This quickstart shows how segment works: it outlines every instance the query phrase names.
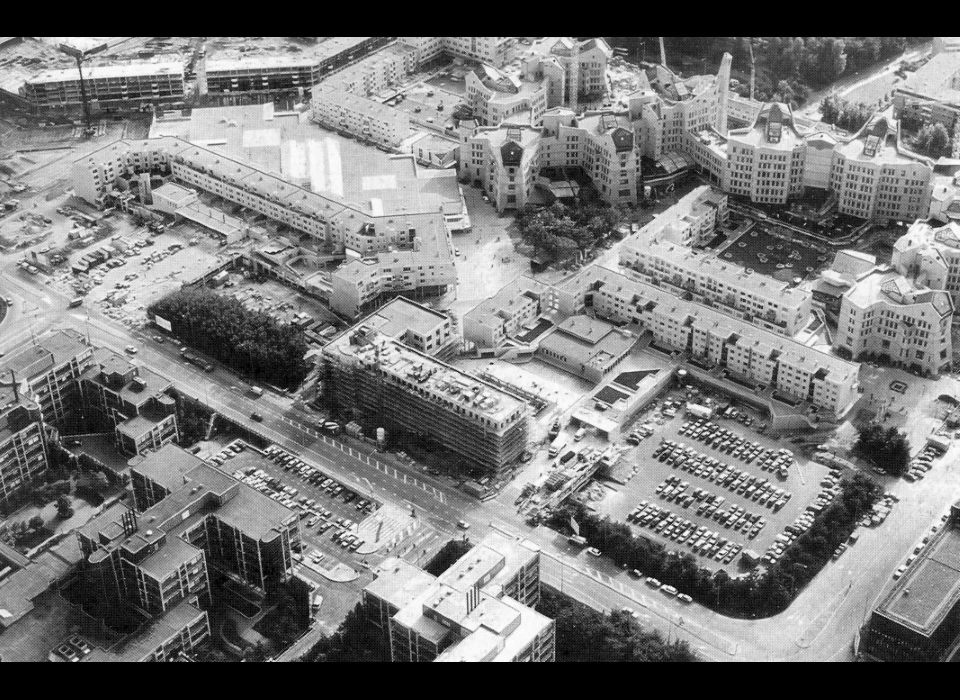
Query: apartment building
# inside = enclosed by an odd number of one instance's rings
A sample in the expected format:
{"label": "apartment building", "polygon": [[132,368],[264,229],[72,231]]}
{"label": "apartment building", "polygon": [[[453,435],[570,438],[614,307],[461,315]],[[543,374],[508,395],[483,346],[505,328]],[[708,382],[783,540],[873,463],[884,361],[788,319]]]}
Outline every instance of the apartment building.
{"label": "apartment building", "polygon": [[[501,289],[492,297],[483,301],[463,317],[463,334],[466,341],[474,344],[479,350],[497,350],[503,347],[510,339],[524,334],[526,330],[532,331],[541,314],[546,311],[545,286],[529,278],[521,277]],[[527,335],[526,340],[534,340]],[[518,342],[525,342],[522,337]]]}
{"label": "apartment building", "polygon": [[[141,109],[150,106],[167,106],[183,103],[185,96],[185,83],[184,68],[182,63],[140,63],[109,65],[89,65],[84,67],[84,80],[87,95],[93,111],[124,109]],[[74,68],[61,70],[48,71],[26,81],[20,90],[21,95],[35,110],[50,111],[75,111],[83,105],[79,72]]]}
{"label": "apartment building", "polygon": [[517,37],[399,37],[400,42],[417,50],[419,64],[425,64],[443,55],[462,58],[487,64],[499,68],[513,60],[516,55]]}
{"label": "apartment building", "polygon": [[130,603],[154,616],[185,600],[209,598],[209,567],[236,577],[257,590],[270,592],[293,575],[292,548],[300,542],[299,515],[175,446],[169,444],[132,465],[131,475],[137,511],[132,511],[118,504],[79,530],[78,539],[87,562],[86,571],[89,581],[103,591],[105,601]]}
{"label": "apartment building", "polygon": [[548,108],[570,105],[575,111],[581,97],[601,95],[607,92],[607,69],[614,52],[603,38],[595,38],[581,41],[568,37],[547,37],[537,41],[521,55],[524,71],[531,75],[541,74],[548,79]]}
{"label": "apartment building", "polygon": [[679,298],[671,292],[602,268],[595,268],[563,285],[559,289],[561,310],[572,309],[578,313],[591,308],[596,316],[620,324],[634,325],[651,334],[654,346],[683,353],[694,363],[707,369],[722,368],[730,375],[751,384],[758,389],[772,389],[778,397],[791,401],[808,403],[811,407],[834,417],[843,416],[858,398],[859,365],[835,357],[712,308]]}
{"label": "apartment building", "polygon": [[954,303],[950,293],[921,287],[895,270],[885,266],[876,268],[858,278],[852,288],[843,295],[835,343],[837,352],[858,360],[872,358],[924,375],[937,376],[951,369],[953,360],[951,331]]}
{"label": "apartment building", "polygon": [[145,628],[132,637],[123,640],[108,650],[96,648],[83,660],[88,663],[114,662],[131,663],[164,663],[178,661],[196,651],[211,638],[211,629],[207,612],[188,602],[184,601],[172,608],[164,615],[148,622]]}
{"label": "apartment building", "polygon": [[210,94],[223,96],[236,95],[269,97],[284,94],[295,93],[301,90],[308,92],[328,75],[389,44],[395,37],[322,37],[323,41],[314,48],[307,51],[305,56],[240,56],[209,59],[204,56],[197,65],[198,88],[201,95]]}
{"label": "apartment building", "polygon": [[877,116],[850,141],[839,146],[835,153],[830,185],[839,198],[839,212],[860,218],[903,221],[912,221],[929,216],[931,180],[934,167],[926,160],[902,151],[899,146],[898,125],[885,117]]}
{"label": "apartment building", "polygon": [[[729,217],[728,196],[715,188],[704,185],[695,189],[680,199],[677,203],[648,224],[633,238],[637,240],[649,238],[678,245],[684,248],[699,248],[704,246],[714,238],[718,229],[727,223]],[[628,241],[627,247],[637,245]]]}
{"label": "apartment building", "polygon": [[321,83],[313,90],[312,105],[313,119],[326,128],[355,135],[373,143],[393,148],[397,146],[411,134],[410,120],[407,113],[361,95],[355,94],[341,87]]}
{"label": "apartment building", "polygon": [[522,209],[527,203],[533,191],[539,160],[540,131],[530,126],[503,125],[499,127],[480,127],[461,149],[461,171],[475,183],[479,183],[499,212]]}
{"label": "apartment building", "polygon": [[472,111],[474,118],[482,125],[497,126],[504,122],[511,122],[520,124],[539,125],[548,107],[548,83],[545,78],[514,72],[508,73],[487,64],[483,64],[466,75],[466,92],[465,101]]}
{"label": "apartment building", "polygon": [[459,337],[454,330],[450,316],[399,296],[363,320],[364,324],[387,337],[397,340],[419,352],[443,360],[448,360],[455,355],[459,347]]}
{"label": "apartment building", "polygon": [[946,225],[936,227],[928,222],[917,221],[910,228],[907,233],[894,243],[891,265],[902,275],[915,280],[922,286],[930,289],[947,291],[953,299],[955,308],[960,302],[960,223],[952,222]]}
{"label": "apartment building", "polygon": [[353,258],[332,273],[328,292],[331,309],[352,319],[370,311],[386,298],[400,294],[441,294],[456,281],[456,265],[448,215],[462,220],[461,200],[458,196],[455,207],[437,194],[439,173],[419,171],[412,156],[390,160],[391,172],[357,176],[352,191],[346,192],[343,172],[332,171],[316,186],[320,191],[304,188],[259,166],[192,144],[175,136],[154,139],[117,142],[74,163],[73,174],[76,195],[94,204],[103,204],[117,179],[150,170],[169,173],[178,182],[216,195],[261,214]]}
{"label": "apartment building", "polygon": [[529,409],[524,401],[485,382],[414,349],[362,322],[334,339],[322,351],[326,386],[337,411],[360,421],[378,421],[377,427],[396,429],[435,440],[462,459],[465,464],[488,471],[497,471],[514,462],[526,448]]}
{"label": "apartment building", "polygon": [[363,97],[373,97],[396,86],[409,76],[417,71],[420,61],[419,52],[413,47],[399,41],[384,48],[329,77],[323,84],[336,87],[349,93]]}
{"label": "apartment building", "polygon": [[125,357],[107,349],[97,349],[94,356],[94,363],[81,378],[81,388],[85,407],[97,415],[114,430],[118,450],[128,456],[138,455],[150,450],[155,450],[179,438],[175,401],[170,395],[173,381],[146,368],[135,364]]}
{"label": "apartment building", "polygon": [[364,589],[363,600],[368,621],[389,637],[392,662],[551,662],[555,660],[555,623],[531,609],[539,602],[540,578],[539,549],[531,543],[512,540],[492,532],[438,578],[399,559],[388,559],[377,570],[375,579]]}
{"label": "apartment building", "polygon": [[792,337],[801,331],[811,320],[812,294],[795,286],[723,261],[712,253],[693,250],[642,232],[629,239],[621,249],[620,264],[635,273],[640,279],[681,297],[713,307],[773,332]]}
{"label": "apartment building", "polygon": [[910,221],[929,216],[934,175],[933,167],[929,160],[903,150],[899,144],[899,124],[887,117],[877,115],[855,135],[845,140],[824,132],[802,133],[788,105],[768,104],[763,106],[752,126],[722,135],[712,128],[689,134],[688,149],[699,168],[726,192],[759,204],[782,205],[799,196],[808,188],[834,191],[837,195],[839,212],[853,217],[890,221]]}
{"label": "apartment building", "polygon": [[27,485],[43,476],[48,468],[45,425],[39,405],[21,395],[16,384],[9,386],[0,384],[0,503],[19,494]]}

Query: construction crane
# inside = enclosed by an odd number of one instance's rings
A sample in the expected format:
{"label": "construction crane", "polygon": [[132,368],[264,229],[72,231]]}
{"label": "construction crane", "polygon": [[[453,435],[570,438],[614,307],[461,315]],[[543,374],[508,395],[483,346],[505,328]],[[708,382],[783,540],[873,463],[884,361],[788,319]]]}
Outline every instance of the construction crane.
{"label": "construction crane", "polygon": [[84,128],[83,133],[84,137],[88,137],[92,136],[94,132],[91,122],[91,116],[89,100],[86,88],[86,82],[83,73],[83,64],[86,59],[91,56],[104,51],[109,47],[106,43],[95,46],[88,49],[84,49],[70,44],[61,43],[58,50],[75,59],[78,69],[80,81],[80,87],[82,104],[84,115]]}

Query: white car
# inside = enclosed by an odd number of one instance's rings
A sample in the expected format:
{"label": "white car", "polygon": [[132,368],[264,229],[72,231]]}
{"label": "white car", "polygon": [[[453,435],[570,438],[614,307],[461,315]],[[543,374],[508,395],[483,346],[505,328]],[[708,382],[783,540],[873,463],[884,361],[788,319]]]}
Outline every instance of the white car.
{"label": "white car", "polygon": [[138,349],[134,346],[130,345],[125,348],[125,351],[129,354],[134,355],[138,353]]}
{"label": "white car", "polygon": [[602,556],[602,552],[598,549],[594,547],[591,547],[586,550],[587,554],[588,554],[595,557],[600,557]]}

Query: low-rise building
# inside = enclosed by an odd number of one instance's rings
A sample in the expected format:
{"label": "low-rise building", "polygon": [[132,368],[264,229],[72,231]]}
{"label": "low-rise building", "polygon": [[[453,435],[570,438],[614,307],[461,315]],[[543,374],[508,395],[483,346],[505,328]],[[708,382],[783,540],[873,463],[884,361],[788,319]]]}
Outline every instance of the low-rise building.
{"label": "low-rise building", "polygon": [[364,589],[364,606],[369,622],[389,637],[392,661],[487,662],[551,662],[555,660],[555,623],[532,609],[539,600],[540,580],[539,549],[530,543],[511,540],[492,532],[439,577],[435,577],[399,559],[388,559],[378,569],[376,579]]}
{"label": "low-rise building", "polygon": [[953,298],[955,307],[960,301],[960,223],[953,223],[936,227],[927,222],[917,221],[910,228],[894,245],[892,257],[892,264],[900,274],[916,280],[919,284],[934,290],[944,290],[950,293]]}
{"label": "low-rise building", "polygon": [[[949,49],[956,44],[943,40],[940,45],[949,50],[942,50],[937,53],[923,66],[911,74],[894,88],[894,109],[898,118],[911,120],[922,124],[941,123],[954,133],[960,125],[960,52]],[[951,37],[937,37],[942,40],[956,39]]]}
{"label": "low-rise building", "polygon": [[483,301],[464,316],[463,323],[464,340],[475,345],[480,350],[499,350],[512,338],[521,334],[529,327],[531,328],[546,310],[545,299],[546,286],[526,277],[521,277],[501,289],[492,297]]}
{"label": "low-rise building", "polygon": [[863,635],[859,651],[871,660],[895,662],[928,662],[953,660],[960,628],[960,527],[960,503],[951,507],[949,519],[922,549],[872,613],[867,630]]}
{"label": "low-rise building", "polygon": [[[181,63],[139,63],[108,65],[89,65],[84,67],[83,80],[92,111],[126,109],[139,109],[151,106],[159,107],[183,103],[185,96],[185,83],[184,68]],[[47,112],[54,111],[76,112],[83,104],[79,72],[74,68],[48,71],[26,81],[20,91],[22,96],[35,110]]]}
{"label": "low-rise building", "polygon": [[792,401],[803,403],[834,418],[844,416],[858,399],[859,365],[838,358],[715,309],[680,298],[668,291],[603,268],[593,268],[561,286],[559,290],[561,310],[572,309],[579,312],[590,308],[597,317],[637,328],[651,334],[653,346],[680,353],[708,369],[722,368],[731,376],[747,381],[757,388],[772,389],[778,395]]}
{"label": "low-rise building", "polygon": [[601,382],[617,368],[637,344],[639,338],[626,329],[617,328],[601,320],[583,315],[569,317],[539,342],[536,357],[549,364],[596,384]]}
{"label": "low-rise building", "polygon": [[331,130],[349,133],[376,144],[394,148],[410,135],[410,121],[407,113],[363,96],[355,94],[337,86],[324,83],[313,89],[312,106],[314,120]]}

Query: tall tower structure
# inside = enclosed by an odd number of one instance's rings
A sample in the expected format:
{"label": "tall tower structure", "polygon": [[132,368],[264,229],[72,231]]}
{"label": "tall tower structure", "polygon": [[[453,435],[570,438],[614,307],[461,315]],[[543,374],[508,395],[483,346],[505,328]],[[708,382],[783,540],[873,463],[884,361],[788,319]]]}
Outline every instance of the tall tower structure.
{"label": "tall tower structure", "polygon": [[718,92],[718,111],[716,125],[716,129],[721,135],[726,136],[728,129],[728,121],[729,101],[732,61],[732,55],[726,52],[723,57],[717,79],[716,89]]}

